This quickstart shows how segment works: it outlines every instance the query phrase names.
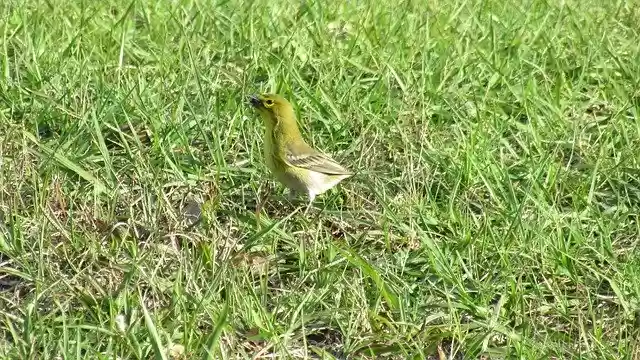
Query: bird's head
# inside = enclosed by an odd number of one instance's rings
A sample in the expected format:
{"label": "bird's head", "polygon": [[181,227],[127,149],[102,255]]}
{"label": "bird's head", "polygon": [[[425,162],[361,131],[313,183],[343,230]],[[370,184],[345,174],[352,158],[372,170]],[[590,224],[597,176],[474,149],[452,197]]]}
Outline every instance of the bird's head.
{"label": "bird's head", "polygon": [[293,122],[295,125],[295,114],[291,105],[288,100],[281,96],[276,94],[258,94],[249,96],[250,104],[257,110],[268,125],[274,126],[279,122]]}

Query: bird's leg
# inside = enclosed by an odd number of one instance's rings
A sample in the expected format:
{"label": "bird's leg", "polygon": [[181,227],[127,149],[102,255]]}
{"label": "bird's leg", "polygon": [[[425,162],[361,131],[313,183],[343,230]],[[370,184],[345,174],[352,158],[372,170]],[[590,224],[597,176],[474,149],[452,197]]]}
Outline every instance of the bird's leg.
{"label": "bird's leg", "polygon": [[287,200],[292,204],[294,203],[296,199],[299,194],[294,190],[289,189],[287,193]]}

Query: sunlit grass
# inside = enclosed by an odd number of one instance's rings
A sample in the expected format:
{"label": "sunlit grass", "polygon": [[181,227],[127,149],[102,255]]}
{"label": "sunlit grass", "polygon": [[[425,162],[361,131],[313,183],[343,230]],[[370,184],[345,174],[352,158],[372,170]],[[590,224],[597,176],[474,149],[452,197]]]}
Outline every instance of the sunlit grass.
{"label": "sunlit grass", "polygon": [[[632,359],[640,356],[638,348],[640,161],[638,5],[632,2],[453,1],[241,2],[74,1],[11,1],[0,5],[0,333],[0,355],[4,358],[270,358],[453,358],[541,358]],[[359,173],[319,199],[306,217],[278,184],[258,218],[254,208],[267,187],[267,169],[262,163],[262,124],[245,102],[248,94],[265,91],[280,92],[294,103],[306,139]]]}

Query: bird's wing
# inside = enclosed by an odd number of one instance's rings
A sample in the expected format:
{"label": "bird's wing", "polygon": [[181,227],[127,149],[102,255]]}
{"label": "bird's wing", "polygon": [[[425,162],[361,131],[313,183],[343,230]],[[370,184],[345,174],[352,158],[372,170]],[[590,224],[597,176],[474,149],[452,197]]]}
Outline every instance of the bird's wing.
{"label": "bird's wing", "polygon": [[286,150],[286,160],[290,165],[330,175],[352,175],[352,173],[327,155],[319,152],[313,149],[304,143],[304,145],[288,146]]}

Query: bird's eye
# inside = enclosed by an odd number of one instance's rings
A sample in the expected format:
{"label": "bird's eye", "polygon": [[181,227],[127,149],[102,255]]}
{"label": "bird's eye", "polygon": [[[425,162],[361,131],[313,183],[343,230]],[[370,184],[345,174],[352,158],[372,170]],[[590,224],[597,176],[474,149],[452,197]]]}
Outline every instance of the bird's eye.
{"label": "bird's eye", "polygon": [[269,99],[268,98],[265,102],[266,105],[268,106],[272,106],[274,102],[273,100]]}

